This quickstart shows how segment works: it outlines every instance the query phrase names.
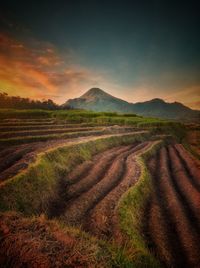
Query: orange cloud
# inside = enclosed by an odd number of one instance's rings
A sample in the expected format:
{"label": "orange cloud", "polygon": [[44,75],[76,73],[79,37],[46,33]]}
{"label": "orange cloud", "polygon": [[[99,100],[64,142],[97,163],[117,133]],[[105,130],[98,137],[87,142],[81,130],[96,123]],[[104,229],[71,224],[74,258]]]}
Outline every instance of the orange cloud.
{"label": "orange cloud", "polygon": [[[124,99],[130,102],[134,102],[145,101],[154,98],[162,98],[167,101],[171,102],[175,101],[179,101],[195,109],[200,109],[199,101],[200,99],[200,86],[197,81],[193,82],[182,82],[182,86],[175,84],[173,86],[174,77],[178,77],[177,82],[182,81],[182,74],[165,74],[160,78],[164,83],[159,83],[155,80],[143,78],[136,84],[130,87],[121,85],[114,80],[110,80],[112,76],[105,72],[97,73],[93,70],[92,71],[87,68],[84,68],[74,62],[74,55],[69,51],[61,55],[52,44],[45,42],[40,42],[36,40],[32,40],[27,43],[18,41],[9,36],[4,34],[0,34],[0,91],[6,92],[11,95],[19,95],[23,97],[28,97],[36,99],[46,98],[50,98],[59,103],[64,103],[67,99],[77,97],[84,93],[88,89],[95,86],[104,89],[114,96]],[[167,81],[172,81],[170,85]]]}
{"label": "orange cloud", "polygon": [[80,89],[85,90],[94,85],[98,75],[93,74],[88,70],[71,64],[63,59],[69,59],[69,55],[60,56],[55,47],[48,43],[36,42],[32,42],[32,47],[25,44],[3,34],[0,34],[0,90],[8,93],[9,94],[16,94],[24,97],[37,98],[53,98],[60,103],[64,102],[67,98],[74,97],[74,93],[80,94]]}
{"label": "orange cloud", "polygon": [[187,105],[193,109],[198,110],[200,110],[200,101],[193,101],[195,102],[190,102],[185,104]]}
{"label": "orange cloud", "polygon": [[[200,85],[198,81],[193,83],[191,81],[191,86],[188,82],[185,86],[183,82],[182,85],[177,86],[173,85],[174,84],[170,85],[163,84],[163,86],[158,84],[158,85],[151,81],[147,82],[149,83],[142,82],[137,85],[133,86],[129,88],[124,88],[124,92],[127,92],[126,97],[125,95],[124,99],[130,102],[138,102],[147,101],[154,98],[159,98],[163,99],[168,102],[176,102],[174,101],[180,102],[189,107],[200,110]],[[123,98],[123,91],[117,95],[122,98]]]}

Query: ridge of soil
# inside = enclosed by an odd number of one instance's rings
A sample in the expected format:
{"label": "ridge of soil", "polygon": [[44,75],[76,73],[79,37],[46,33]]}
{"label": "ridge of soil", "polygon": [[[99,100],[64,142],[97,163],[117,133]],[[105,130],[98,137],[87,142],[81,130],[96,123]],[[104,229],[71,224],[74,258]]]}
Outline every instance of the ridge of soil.
{"label": "ridge of soil", "polygon": [[123,146],[111,149],[95,156],[93,161],[89,161],[80,165],[67,176],[68,182],[64,188],[62,184],[61,200],[57,200],[53,205],[49,213],[49,217],[58,217],[63,221],[68,224],[76,226],[81,226],[82,229],[97,237],[110,240],[119,237],[118,216],[116,212],[116,208],[119,200],[123,193],[127,191],[129,187],[133,186],[140,176],[140,168],[136,162],[136,156],[144,151],[151,146],[152,142],[145,142],[127,146]]}
{"label": "ridge of soil", "polygon": [[155,157],[149,160],[148,165],[152,178],[153,188],[154,190],[151,197],[150,204],[147,208],[149,215],[145,224],[144,225],[144,231],[146,235],[146,239],[150,238],[151,243],[149,246],[154,253],[160,257],[160,258],[167,267],[199,267],[200,261],[200,205],[199,180],[196,163],[190,158],[189,160],[189,155],[179,144],[164,146]]}

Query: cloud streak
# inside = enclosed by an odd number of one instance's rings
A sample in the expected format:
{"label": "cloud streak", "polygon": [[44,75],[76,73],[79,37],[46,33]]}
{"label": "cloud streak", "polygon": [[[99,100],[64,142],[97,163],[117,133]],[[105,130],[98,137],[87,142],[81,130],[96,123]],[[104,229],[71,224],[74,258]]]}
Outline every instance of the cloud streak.
{"label": "cloud streak", "polygon": [[18,94],[25,97],[36,98],[49,98],[52,96],[57,101],[61,103],[75,94],[80,94],[81,89],[85,90],[95,84],[97,80],[103,79],[100,76],[89,70],[73,64],[69,61],[70,55],[60,55],[54,46],[48,43],[36,42],[31,46],[20,42],[2,33],[0,36],[0,81],[1,90],[11,94]]}
{"label": "cloud streak", "polygon": [[57,48],[50,43],[38,41],[34,39],[24,42],[19,41],[5,34],[0,34],[0,91],[4,91],[11,95],[18,95],[35,99],[51,98],[58,103],[63,103],[68,99],[78,97],[90,88],[95,86],[104,89],[114,96],[124,99],[130,102],[136,102],[145,101],[153,98],[158,97],[170,102],[177,101],[181,102],[195,109],[200,109],[200,83],[199,79],[194,80],[194,74],[184,76],[181,72],[161,73],[158,78],[151,77],[144,73],[139,73],[137,81],[131,85],[126,84],[122,85],[119,80],[120,76],[116,80],[112,74],[112,70],[95,71],[85,67],[80,66],[77,62],[78,57],[69,50],[60,53]]}

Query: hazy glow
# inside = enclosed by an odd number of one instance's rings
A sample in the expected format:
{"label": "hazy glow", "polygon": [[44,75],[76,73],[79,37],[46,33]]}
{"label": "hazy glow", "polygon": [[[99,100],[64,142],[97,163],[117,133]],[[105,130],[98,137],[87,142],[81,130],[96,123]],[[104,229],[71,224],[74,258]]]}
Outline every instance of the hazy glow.
{"label": "hazy glow", "polygon": [[49,43],[33,41],[31,46],[20,42],[4,34],[0,34],[0,90],[6,92],[11,95],[19,95],[23,97],[29,97],[35,99],[50,98],[59,103],[63,103],[69,98],[73,98],[78,97],[91,87],[97,86],[103,89],[109,93],[130,102],[136,102],[143,101],[158,97],[170,102],[179,101],[193,108],[200,109],[200,85],[190,85],[174,88],[168,88],[157,85],[151,80],[144,82],[143,79],[133,86],[122,85],[118,82],[108,73],[101,71],[98,72],[85,67],[80,66],[69,52],[61,55],[56,47]]}
{"label": "hazy glow", "polygon": [[[62,103],[68,98],[78,96],[82,90],[82,92],[97,83],[96,80],[100,80],[102,78],[88,70],[64,61],[64,59],[56,50],[52,45],[38,42],[36,47],[29,47],[5,35],[0,35],[1,50],[0,51],[0,86],[1,90],[10,94],[19,95],[24,97],[37,98],[51,98],[58,102]],[[66,59],[69,55],[65,55]]]}

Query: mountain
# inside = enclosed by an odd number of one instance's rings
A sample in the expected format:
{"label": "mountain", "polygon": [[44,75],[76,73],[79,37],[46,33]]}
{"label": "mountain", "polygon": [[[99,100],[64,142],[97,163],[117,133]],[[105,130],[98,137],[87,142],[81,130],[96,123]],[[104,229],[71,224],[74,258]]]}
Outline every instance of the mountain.
{"label": "mountain", "polygon": [[95,111],[105,111],[123,113],[135,113],[144,116],[157,117],[169,119],[196,119],[200,118],[200,111],[193,110],[187,107],[180,103],[176,102],[172,103],[168,103],[161,99],[156,98],[146,102],[130,103],[121,99],[115,97],[98,88],[92,88],[84,94],[78,98],[70,99],[62,105],[62,108],[69,107],[80,109],[90,110]]}
{"label": "mountain", "polygon": [[63,106],[68,105],[74,108],[84,109],[88,110],[99,111],[113,111],[123,113],[128,113],[132,112],[132,105],[125,101],[117,98],[111,95],[100,89],[96,88],[92,88],[80,97],[78,98],[73,99],[69,99]]}

